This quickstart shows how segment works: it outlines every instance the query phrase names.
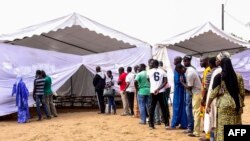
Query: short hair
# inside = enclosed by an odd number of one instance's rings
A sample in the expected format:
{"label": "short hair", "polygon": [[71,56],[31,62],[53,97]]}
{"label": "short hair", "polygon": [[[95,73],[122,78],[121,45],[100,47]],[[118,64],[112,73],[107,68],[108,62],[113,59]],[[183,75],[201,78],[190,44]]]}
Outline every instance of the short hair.
{"label": "short hair", "polygon": [[175,56],[175,59],[181,62],[182,61],[182,57],[181,56],[177,56],[176,58]]}
{"label": "short hair", "polygon": [[101,71],[101,67],[100,66],[96,66],[96,71]]}
{"label": "short hair", "polygon": [[159,65],[159,64],[158,60],[154,60],[153,62],[153,66],[156,67],[160,66]]}
{"label": "short hair", "polygon": [[131,72],[132,71],[132,67],[128,66],[130,67],[127,67],[127,72]]}
{"label": "short hair", "polygon": [[186,57],[185,55],[183,59],[185,60],[186,59],[190,61],[192,60],[192,56],[190,55],[186,55]]}
{"label": "short hair", "polygon": [[181,64],[177,64],[175,68],[175,70],[181,69],[185,67]]}
{"label": "short hair", "polygon": [[120,67],[119,70],[120,71],[124,72],[124,67]]}
{"label": "short hair", "polygon": [[146,65],[142,63],[141,65],[140,63],[140,67],[145,70],[146,69]]}
{"label": "short hair", "polygon": [[110,70],[108,70],[107,73],[112,74],[112,71]]}
{"label": "short hair", "polygon": [[209,63],[213,65],[214,66],[216,66],[216,57],[210,57],[209,59]]}
{"label": "short hair", "polygon": [[148,64],[149,63],[155,59],[151,58],[148,60]]}
{"label": "short hair", "polygon": [[163,66],[163,61],[159,61],[159,66]]}
{"label": "short hair", "polygon": [[36,75],[41,75],[41,70],[36,70]]}
{"label": "short hair", "polygon": [[41,70],[41,73],[42,77],[46,77],[47,76],[45,71],[43,70]]}

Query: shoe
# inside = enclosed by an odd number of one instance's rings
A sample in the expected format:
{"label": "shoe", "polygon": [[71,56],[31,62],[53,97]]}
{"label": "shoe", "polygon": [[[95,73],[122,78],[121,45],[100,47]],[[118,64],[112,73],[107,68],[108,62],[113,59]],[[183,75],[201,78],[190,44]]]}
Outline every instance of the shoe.
{"label": "shoe", "polygon": [[190,134],[188,133],[193,133],[193,131],[189,129],[186,130],[182,133]]}
{"label": "shoe", "polygon": [[47,117],[46,119],[50,120],[51,118],[51,116]]}
{"label": "shoe", "polygon": [[146,122],[141,121],[140,123],[139,121],[139,124],[146,125]]}
{"label": "shoe", "polygon": [[180,126],[179,125],[178,129],[187,129],[187,128]]}
{"label": "shoe", "polygon": [[58,117],[58,115],[54,115],[54,117]]}
{"label": "shoe", "polygon": [[149,126],[150,130],[152,130],[156,128],[153,126]]}
{"label": "shoe", "polygon": [[38,118],[37,121],[41,121],[42,119],[43,118]]}
{"label": "shoe", "polygon": [[161,122],[156,122],[155,125],[161,125]]}
{"label": "shoe", "polygon": [[103,112],[99,112],[96,114],[106,114]]}
{"label": "shoe", "polygon": [[175,130],[176,128],[175,127],[165,126],[165,129],[168,130]]}
{"label": "shoe", "polygon": [[192,133],[188,134],[188,136],[193,137],[199,137],[199,135],[196,135]]}

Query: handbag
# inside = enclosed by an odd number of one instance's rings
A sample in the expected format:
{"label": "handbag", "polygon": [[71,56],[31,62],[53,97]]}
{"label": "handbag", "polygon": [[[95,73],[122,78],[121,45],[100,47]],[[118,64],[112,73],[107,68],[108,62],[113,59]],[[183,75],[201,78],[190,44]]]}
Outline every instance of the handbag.
{"label": "handbag", "polygon": [[114,96],[115,94],[115,90],[111,88],[105,88],[104,91],[103,96]]}

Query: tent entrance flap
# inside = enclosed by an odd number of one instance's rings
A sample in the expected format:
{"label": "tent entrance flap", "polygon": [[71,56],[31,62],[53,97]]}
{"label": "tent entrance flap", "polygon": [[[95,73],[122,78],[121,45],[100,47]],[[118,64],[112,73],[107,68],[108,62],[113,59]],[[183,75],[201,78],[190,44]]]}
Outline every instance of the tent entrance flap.
{"label": "tent entrance flap", "polygon": [[76,73],[69,78],[56,92],[58,95],[63,96],[91,96],[95,95],[95,91],[92,83],[94,75],[94,74],[89,71],[83,64],[76,72]]}

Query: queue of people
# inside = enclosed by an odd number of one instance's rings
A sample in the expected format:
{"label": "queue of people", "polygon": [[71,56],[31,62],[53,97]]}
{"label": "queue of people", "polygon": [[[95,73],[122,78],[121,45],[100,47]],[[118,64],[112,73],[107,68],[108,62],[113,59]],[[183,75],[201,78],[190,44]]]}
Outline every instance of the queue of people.
{"label": "queue of people", "polygon": [[[221,52],[215,57],[202,57],[200,60],[200,65],[204,68],[203,75],[199,74],[195,67],[191,65],[192,57],[193,56],[187,55],[183,57],[177,56],[174,60],[175,69],[174,70],[174,79],[173,110],[171,121],[170,120],[170,113],[168,107],[168,101],[170,88],[167,78],[167,70],[163,69],[161,61],[150,59],[147,66],[143,64],[136,66],[136,70],[132,71],[132,67],[128,67],[126,73],[123,67],[119,68],[119,74],[118,83],[123,107],[122,116],[129,116],[140,117],[139,124],[144,125],[148,124],[151,130],[157,125],[164,123],[166,130],[185,129],[183,133],[191,137],[201,137],[201,133],[204,131],[206,135],[199,140],[209,141],[211,139],[218,141],[224,141],[224,125],[242,124],[241,117],[243,112],[245,91],[244,86],[244,82],[242,76],[234,71],[230,58],[230,54],[227,52]],[[134,103],[138,104],[139,110],[136,116]],[[101,113],[105,113],[101,110],[105,106],[99,102]],[[98,96],[98,84],[94,83]],[[102,88],[106,87],[104,82],[98,82],[103,84]],[[105,81],[104,77],[96,76],[96,77],[101,78]]]}

